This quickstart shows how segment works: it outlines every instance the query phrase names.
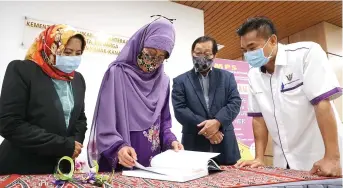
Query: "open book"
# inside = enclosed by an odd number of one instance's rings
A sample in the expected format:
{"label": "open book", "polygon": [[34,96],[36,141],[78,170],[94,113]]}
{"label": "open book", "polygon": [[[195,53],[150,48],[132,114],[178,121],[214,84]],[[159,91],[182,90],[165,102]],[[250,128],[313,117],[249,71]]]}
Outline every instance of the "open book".
{"label": "open book", "polygon": [[145,178],[154,179],[172,181],[180,182],[184,182],[192,180],[203,177],[208,175],[210,171],[221,171],[220,167],[210,158],[216,157],[220,153],[213,153],[201,152],[189,151],[183,150],[176,152],[172,150],[167,150],[167,151],[157,155],[151,159],[151,167],[145,167],[137,162],[135,166],[138,169],[123,171],[121,175],[128,176]]}

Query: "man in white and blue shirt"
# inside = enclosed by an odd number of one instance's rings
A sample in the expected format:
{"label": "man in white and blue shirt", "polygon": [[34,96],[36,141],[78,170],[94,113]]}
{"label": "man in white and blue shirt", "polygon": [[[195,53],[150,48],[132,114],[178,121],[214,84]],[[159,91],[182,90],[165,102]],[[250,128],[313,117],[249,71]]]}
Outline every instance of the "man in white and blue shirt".
{"label": "man in white and blue shirt", "polygon": [[244,58],[252,67],[248,74],[250,87],[249,100],[249,116],[253,117],[253,128],[255,139],[255,160],[241,162],[236,166],[250,166],[255,167],[262,166],[269,133],[273,140],[274,166],[299,170],[309,170],[314,174],[325,176],[340,176],[342,173],[339,144],[342,140],[342,128],[341,121],[333,104],[332,100],[342,95],[342,90],[334,73],[330,68],[327,55],[318,43],[310,42],[302,42],[285,45],[279,44],[276,34],[276,30],[271,20],[261,17],[257,17],[248,20],[236,31],[241,38],[241,47],[244,52]]}

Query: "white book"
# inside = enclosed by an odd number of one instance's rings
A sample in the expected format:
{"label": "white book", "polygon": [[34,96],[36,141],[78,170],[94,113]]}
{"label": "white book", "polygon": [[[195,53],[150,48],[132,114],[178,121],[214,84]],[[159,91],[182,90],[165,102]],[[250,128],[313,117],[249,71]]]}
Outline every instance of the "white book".
{"label": "white book", "polygon": [[122,175],[127,176],[144,178],[162,180],[180,182],[184,182],[200,178],[208,175],[210,171],[220,171],[220,167],[210,158],[217,157],[219,153],[200,152],[181,150],[177,152],[171,150],[167,150],[167,151],[157,155],[151,159],[151,167],[145,167],[137,162],[134,164],[137,169],[133,170],[126,170],[122,172]]}

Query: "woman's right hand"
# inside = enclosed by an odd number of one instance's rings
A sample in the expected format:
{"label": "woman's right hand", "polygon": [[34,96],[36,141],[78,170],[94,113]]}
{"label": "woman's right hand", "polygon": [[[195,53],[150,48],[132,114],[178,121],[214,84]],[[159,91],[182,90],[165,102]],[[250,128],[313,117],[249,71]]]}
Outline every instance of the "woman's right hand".
{"label": "woman's right hand", "polygon": [[73,159],[77,158],[81,152],[83,147],[84,146],[80,143],[76,141],[74,141],[75,145],[74,148],[74,152],[72,158]]}
{"label": "woman's right hand", "polygon": [[125,167],[129,168],[133,168],[131,167],[135,166],[135,161],[137,161],[137,155],[133,147],[125,146],[121,148],[118,153],[119,163],[120,164]]}

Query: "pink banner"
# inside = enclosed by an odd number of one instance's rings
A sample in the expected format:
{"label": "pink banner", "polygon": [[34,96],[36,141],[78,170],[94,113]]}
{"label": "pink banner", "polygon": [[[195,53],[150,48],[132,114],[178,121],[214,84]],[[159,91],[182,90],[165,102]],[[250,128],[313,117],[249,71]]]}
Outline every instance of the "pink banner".
{"label": "pink banner", "polygon": [[238,90],[240,94],[242,101],[241,109],[239,114],[233,123],[236,136],[239,142],[240,149],[241,151],[241,155],[243,159],[252,159],[254,154],[254,138],[252,128],[252,119],[247,116],[248,106],[248,87],[249,89],[248,80],[248,75],[249,67],[248,63],[242,61],[238,61],[222,59],[214,59],[214,67],[226,70],[233,73],[235,77],[237,84]]}

